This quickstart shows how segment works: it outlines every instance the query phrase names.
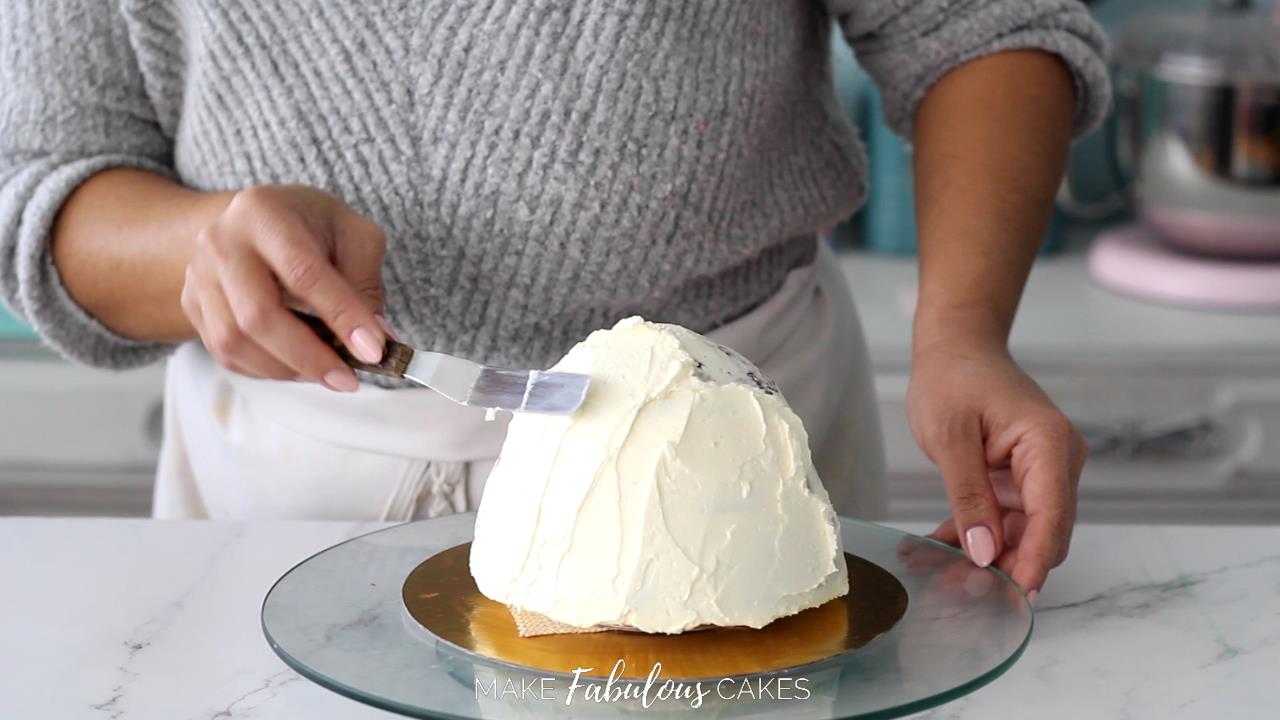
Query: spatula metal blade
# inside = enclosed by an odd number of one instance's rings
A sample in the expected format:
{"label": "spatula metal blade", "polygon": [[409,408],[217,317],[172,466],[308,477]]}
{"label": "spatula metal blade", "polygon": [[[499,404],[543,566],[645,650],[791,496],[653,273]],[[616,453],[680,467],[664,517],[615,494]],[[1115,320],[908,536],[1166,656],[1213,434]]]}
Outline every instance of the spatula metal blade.
{"label": "spatula metal blade", "polygon": [[577,410],[584,400],[589,386],[589,377],[585,375],[559,372],[521,371],[483,367],[472,389],[467,404],[514,411],[548,414],[568,414]]}
{"label": "spatula metal blade", "polygon": [[518,412],[529,412],[545,414],[569,414],[577,410],[584,400],[589,386],[589,377],[583,374],[529,370],[516,370],[487,367],[449,355],[416,350],[404,373],[404,377],[432,388],[460,404]]}

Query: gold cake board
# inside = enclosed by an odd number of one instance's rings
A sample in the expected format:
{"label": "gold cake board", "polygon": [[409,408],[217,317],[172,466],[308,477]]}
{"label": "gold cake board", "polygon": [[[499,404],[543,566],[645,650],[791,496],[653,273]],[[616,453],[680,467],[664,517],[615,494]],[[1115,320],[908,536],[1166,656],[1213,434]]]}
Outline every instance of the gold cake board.
{"label": "gold cake board", "polygon": [[675,635],[650,634],[621,630],[521,637],[508,607],[481,595],[469,571],[470,542],[438,553],[417,566],[407,577],[401,590],[405,608],[416,622],[443,641],[482,658],[551,674],[570,675],[584,667],[583,677],[608,677],[620,659],[626,662],[618,677],[643,680],[660,661],[662,677],[678,681],[758,675],[810,665],[856,650],[891,629],[905,615],[908,599],[906,589],[889,571],[847,552],[850,592],[823,605],[774,622],[761,629],[739,628],[714,628]]}

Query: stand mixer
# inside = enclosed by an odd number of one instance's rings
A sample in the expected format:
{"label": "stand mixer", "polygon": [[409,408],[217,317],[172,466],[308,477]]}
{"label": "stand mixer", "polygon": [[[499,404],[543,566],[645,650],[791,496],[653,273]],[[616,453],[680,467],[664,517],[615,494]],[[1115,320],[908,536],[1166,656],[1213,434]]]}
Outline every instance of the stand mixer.
{"label": "stand mixer", "polygon": [[1096,281],[1117,291],[1146,298],[1205,307],[1280,310],[1280,15],[1254,9],[1247,0],[1216,0],[1197,12],[1157,12],[1140,15],[1119,30],[1115,46],[1116,114],[1107,131],[1112,165],[1140,222],[1102,232],[1090,249],[1089,268]]}

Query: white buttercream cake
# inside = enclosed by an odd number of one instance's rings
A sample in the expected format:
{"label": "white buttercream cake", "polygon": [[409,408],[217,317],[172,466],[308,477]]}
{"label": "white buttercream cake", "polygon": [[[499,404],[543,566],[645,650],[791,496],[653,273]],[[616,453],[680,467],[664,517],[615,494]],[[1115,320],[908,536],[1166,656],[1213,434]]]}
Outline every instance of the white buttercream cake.
{"label": "white buttercream cake", "polygon": [[579,342],[553,369],[590,375],[591,386],[583,406],[570,416],[518,414],[512,419],[500,458],[488,480],[478,514],[470,562],[479,590],[489,598],[575,627],[624,626],[651,633],[677,633],[705,625],[759,627],[848,593],[847,571],[835,512],[813,465],[804,428],[775,385],[741,355],[685,328],[628,318]]}

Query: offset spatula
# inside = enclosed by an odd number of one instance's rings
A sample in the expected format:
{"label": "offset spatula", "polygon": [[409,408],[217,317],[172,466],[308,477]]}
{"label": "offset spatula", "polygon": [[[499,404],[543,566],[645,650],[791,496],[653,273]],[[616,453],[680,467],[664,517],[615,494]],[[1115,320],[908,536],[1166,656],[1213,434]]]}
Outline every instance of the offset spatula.
{"label": "offset spatula", "polygon": [[418,350],[401,343],[388,340],[381,363],[369,364],[358,359],[320,318],[300,312],[295,312],[321,339],[332,346],[342,360],[354,369],[385,376],[407,379],[430,388],[459,404],[519,412],[551,414],[570,414],[583,403],[589,384],[589,377],[583,374],[492,368],[443,353]]}

